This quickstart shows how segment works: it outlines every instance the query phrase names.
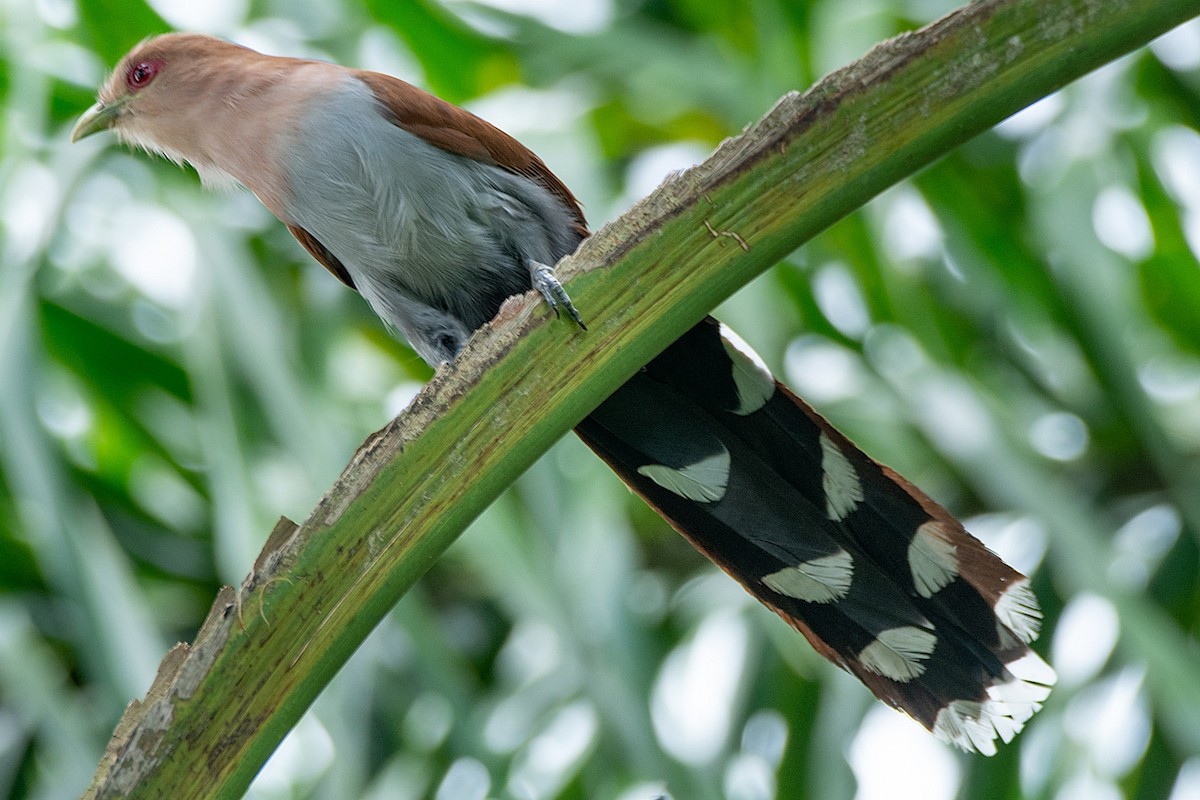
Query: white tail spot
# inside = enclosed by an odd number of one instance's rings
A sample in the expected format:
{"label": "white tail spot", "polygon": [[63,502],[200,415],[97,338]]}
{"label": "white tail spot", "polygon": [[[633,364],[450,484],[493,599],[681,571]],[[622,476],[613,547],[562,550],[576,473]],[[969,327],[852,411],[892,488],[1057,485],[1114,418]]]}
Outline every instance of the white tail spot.
{"label": "white tail spot", "polygon": [[730,410],[735,414],[743,416],[753,413],[763,407],[774,394],[776,385],[774,378],[764,361],[743,339],[721,322],[719,330],[724,350],[732,362],[732,377],[737,391],[738,399],[738,407]]}
{"label": "white tail spot", "polygon": [[840,521],[850,514],[863,499],[862,485],[852,464],[841,450],[826,433],[822,432],[819,439],[822,452],[822,488],[825,495],[827,518],[833,521]]}
{"label": "white tail spot", "polygon": [[[1023,642],[1028,643],[1036,639],[1040,631],[1042,616],[1036,597],[1030,588],[1027,579],[1022,579],[1015,582],[1000,596],[995,605],[994,610],[997,620]],[[1000,630],[1000,635],[1004,639],[1006,631]]]}
{"label": "white tail spot", "polygon": [[763,584],[777,593],[808,602],[825,603],[844,598],[849,591],[853,575],[853,561],[849,552],[841,550],[834,554],[803,562],[795,566],[785,568],[762,578]]}
{"label": "white tail spot", "polygon": [[966,751],[975,751],[988,756],[996,754],[996,737],[1007,743],[1013,739],[1032,715],[1040,709],[1056,680],[1055,672],[1036,653],[1029,651],[1022,657],[1006,665],[1011,679],[987,688],[988,699],[984,701],[956,700],[938,713],[932,732],[939,738]]}
{"label": "white tail spot", "polygon": [[926,598],[930,598],[954,580],[958,574],[957,548],[951,541],[951,532],[938,520],[929,520],[918,528],[908,548],[907,559],[917,593]]}
{"label": "white tail spot", "polygon": [[681,468],[674,468],[659,464],[652,464],[639,467],[637,471],[664,488],[686,499],[698,502],[716,502],[724,496],[728,482],[730,470],[730,454],[723,449],[712,456]]}
{"label": "white tail spot", "polygon": [[859,660],[867,670],[902,683],[910,681],[925,673],[924,661],[933,653],[937,643],[937,637],[932,631],[912,626],[904,626],[886,630],[879,633],[874,641],[860,652]]}

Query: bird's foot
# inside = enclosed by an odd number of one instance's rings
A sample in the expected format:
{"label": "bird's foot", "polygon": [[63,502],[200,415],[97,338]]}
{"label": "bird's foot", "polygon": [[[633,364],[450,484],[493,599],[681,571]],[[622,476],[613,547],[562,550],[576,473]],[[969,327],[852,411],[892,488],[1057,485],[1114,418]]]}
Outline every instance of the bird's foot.
{"label": "bird's foot", "polygon": [[551,267],[529,259],[528,264],[533,287],[537,289],[557,316],[561,316],[560,308],[583,330],[587,330],[586,326],[563,286],[555,276]]}

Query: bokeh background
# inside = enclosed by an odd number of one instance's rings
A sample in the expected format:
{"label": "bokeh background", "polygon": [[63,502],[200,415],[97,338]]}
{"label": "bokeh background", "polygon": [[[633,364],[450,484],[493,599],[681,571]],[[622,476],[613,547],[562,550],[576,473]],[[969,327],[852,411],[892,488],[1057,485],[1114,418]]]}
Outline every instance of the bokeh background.
{"label": "bokeh background", "polygon": [[[875,457],[904,473],[965,519],[969,528],[1033,578],[1048,619],[1038,647],[1060,672],[1060,686],[1022,736],[993,759],[958,755],[880,704],[693,551],[572,438],[555,447],[475,524],[362,647],[255,781],[253,798],[590,798],[707,800],[1012,798],[1194,800],[1200,796],[1200,596],[1200,134],[1200,27],[1191,24],[1031,107],[845,219],[739,293],[719,311],[789,383]],[[123,706],[146,691],[158,661],[173,642],[191,639],[220,584],[240,582],[278,515],[303,519],[366,435],[404,406],[430,372],[242,190],[203,192],[193,172],[114,147],[103,136],[69,147],[68,130],[112,62],[143,36],[173,28],[213,32],[274,53],[324,58],[399,75],[478,112],[534,147],[583,200],[593,225],[602,223],[766,111],[778,96],[860,56],[875,42],[951,11],[951,0],[0,0],[0,797],[69,798],[83,791]]]}

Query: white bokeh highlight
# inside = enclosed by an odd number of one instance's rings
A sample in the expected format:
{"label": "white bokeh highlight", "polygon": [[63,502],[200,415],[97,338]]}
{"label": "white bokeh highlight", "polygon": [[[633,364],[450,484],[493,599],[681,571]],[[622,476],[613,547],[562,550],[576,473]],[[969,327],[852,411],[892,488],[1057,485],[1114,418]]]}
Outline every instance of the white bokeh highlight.
{"label": "white bokeh highlight", "polygon": [[216,34],[227,33],[244,21],[249,8],[249,0],[206,0],[202,3],[191,0],[148,0],[148,4],[174,28],[181,30]]}
{"label": "white bokeh highlight", "polygon": [[164,306],[178,310],[188,307],[195,298],[198,261],[198,246],[191,229],[175,214],[161,206],[134,201],[119,208],[114,214],[108,243],[111,263],[120,275],[141,293]]}
{"label": "white bokeh highlight", "polygon": [[1155,243],[1150,220],[1146,211],[1140,200],[1126,186],[1115,184],[1102,189],[1097,196],[1093,205],[1092,216],[1093,229],[1102,244],[1132,261],[1144,260],[1153,252]]}
{"label": "white bokeh highlight", "polygon": [[957,760],[947,746],[937,741],[914,720],[876,703],[868,712],[849,749],[849,761],[858,783],[855,800],[952,800],[956,797],[961,779],[961,771]]}
{"label": "white bokeh highlight", "polygon": [[1097,676],[1113,652],[1119,633],[1119,623],[1116,610],[1107,599],[1091,593],[1081,593],[1072,599],[1064,608],[1055,627],[1051,650],[1053,665],[1058,674],[1060,692],[1082,685]]}
{"label": "white bokeh highlight", "polygon": [[733,701],[745,664],[748,635],[744,620],[736,613],[720,612],[708,617],[700,624],[692,638],[667,656],[652,689],[651,712],[654,729],[663,749],[686,764],[701,765],[711,762],[729,736]]}

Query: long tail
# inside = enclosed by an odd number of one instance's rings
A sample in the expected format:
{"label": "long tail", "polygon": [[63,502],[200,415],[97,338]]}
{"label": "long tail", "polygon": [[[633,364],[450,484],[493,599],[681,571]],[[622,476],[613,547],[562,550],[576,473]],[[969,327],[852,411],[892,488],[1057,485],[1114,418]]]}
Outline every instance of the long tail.
{"label": "long tail", "polygon": [[1054,672],[1028,646],[1037,636],[1042,616],[1027,580],[965,531],[961,524],[916,487],[867,456],[771,376],[758,357],[711,317],[690,331],[620,389],[576,429],[582,439],[695,546],[806,637],[822,655],[859,677],[880,699],[914,717],[940,738],[965,749],[993,755],[997,735],[1007,743],[1041,706],[1055,680]]}

